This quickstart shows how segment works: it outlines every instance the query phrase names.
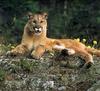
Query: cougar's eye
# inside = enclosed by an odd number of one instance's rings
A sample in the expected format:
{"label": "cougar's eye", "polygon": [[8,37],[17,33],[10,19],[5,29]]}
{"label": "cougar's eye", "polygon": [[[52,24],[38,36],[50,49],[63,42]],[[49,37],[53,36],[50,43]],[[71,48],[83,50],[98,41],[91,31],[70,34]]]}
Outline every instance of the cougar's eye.
{"label": "cougar's eye", "polygon": [[45,21],[40,21],[40,23],[43,23]]}
{"label": "cougar's eye", "polygon": [[36,23],[35,19],[33,22],[34,23]]}

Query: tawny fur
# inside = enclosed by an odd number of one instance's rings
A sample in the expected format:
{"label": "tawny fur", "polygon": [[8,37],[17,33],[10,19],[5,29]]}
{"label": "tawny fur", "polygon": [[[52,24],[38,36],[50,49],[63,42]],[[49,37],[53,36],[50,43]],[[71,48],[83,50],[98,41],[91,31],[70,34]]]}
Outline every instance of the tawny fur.
{"label": "tawny fur", "polygon": [[[100,56],[100,50],[99,50],[92,48],[87,48],[83,43],[76,41],[78,40],[66,39],[55,39],[47,38],[46,34],[47,30],[47,14],[45,13],[38,13],[34,14],[30,14],[29,16],[29,19],[27,23],[24,28],[24,31],[22,39],[21,44],[19,45],[14,49],[9,52],[9,54],[16,54],[14,55],[22,54],[22,55],[30,51],[32,51],[31,55],[32,55],[33,58],[37,58],[37,59],[41,58],[41,56],[45,53],[43,52],[56,50],[60,51],[64,49],[68,49],[70,51],[68,51],[70,55],[74,55],[74,54],[79,56],[83,58],[86,62],[87,63],[91,62],[92,63],[93,63],[93,59],[92,55],[94,55],[94,54],[98,56]],[[35,33],[35,31],[34,27],[36,27],[38,29],[43,30],[39,33]]]}

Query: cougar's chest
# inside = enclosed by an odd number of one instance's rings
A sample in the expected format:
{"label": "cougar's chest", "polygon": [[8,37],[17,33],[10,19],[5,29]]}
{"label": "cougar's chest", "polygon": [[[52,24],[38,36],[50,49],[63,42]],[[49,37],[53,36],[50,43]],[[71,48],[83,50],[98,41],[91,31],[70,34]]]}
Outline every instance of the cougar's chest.
{"label": "cougar's chest", "polygon": [[40,45],[45,45],[45,43],[46,43],[44,39],[40,38],[37,38],[33,39],[33,47],[35,48]]}

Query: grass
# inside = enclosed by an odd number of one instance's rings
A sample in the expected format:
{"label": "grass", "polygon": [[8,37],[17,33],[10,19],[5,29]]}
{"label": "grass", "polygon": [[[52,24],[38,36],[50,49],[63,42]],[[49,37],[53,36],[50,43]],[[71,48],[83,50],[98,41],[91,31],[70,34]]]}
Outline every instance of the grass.
{"label": "grass", "polygon": [[32,72],[34,67],[38,67],[39,63],[37,62],[26,60],[22,59],[20,62],[20,65],[23,70],[30,72]]}
{"label": "grass", "polygon": [[0,81],[3,81],[5,79],[6,73],[1,67],[0,69]]}

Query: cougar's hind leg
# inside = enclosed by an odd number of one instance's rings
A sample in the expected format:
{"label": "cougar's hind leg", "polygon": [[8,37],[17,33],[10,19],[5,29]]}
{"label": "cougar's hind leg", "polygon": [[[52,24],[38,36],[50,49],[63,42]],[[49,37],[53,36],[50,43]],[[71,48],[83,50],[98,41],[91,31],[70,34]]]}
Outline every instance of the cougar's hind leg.
{"label": "cougar's hind leg", "polygon": [[77,54],[84,60],[85,60],[85,63],[83,67],[86,68],[90,68],[92,64],[94,64],[92,55],[87,52],[88,51],[82,50],[77,50],[76,53]]}

